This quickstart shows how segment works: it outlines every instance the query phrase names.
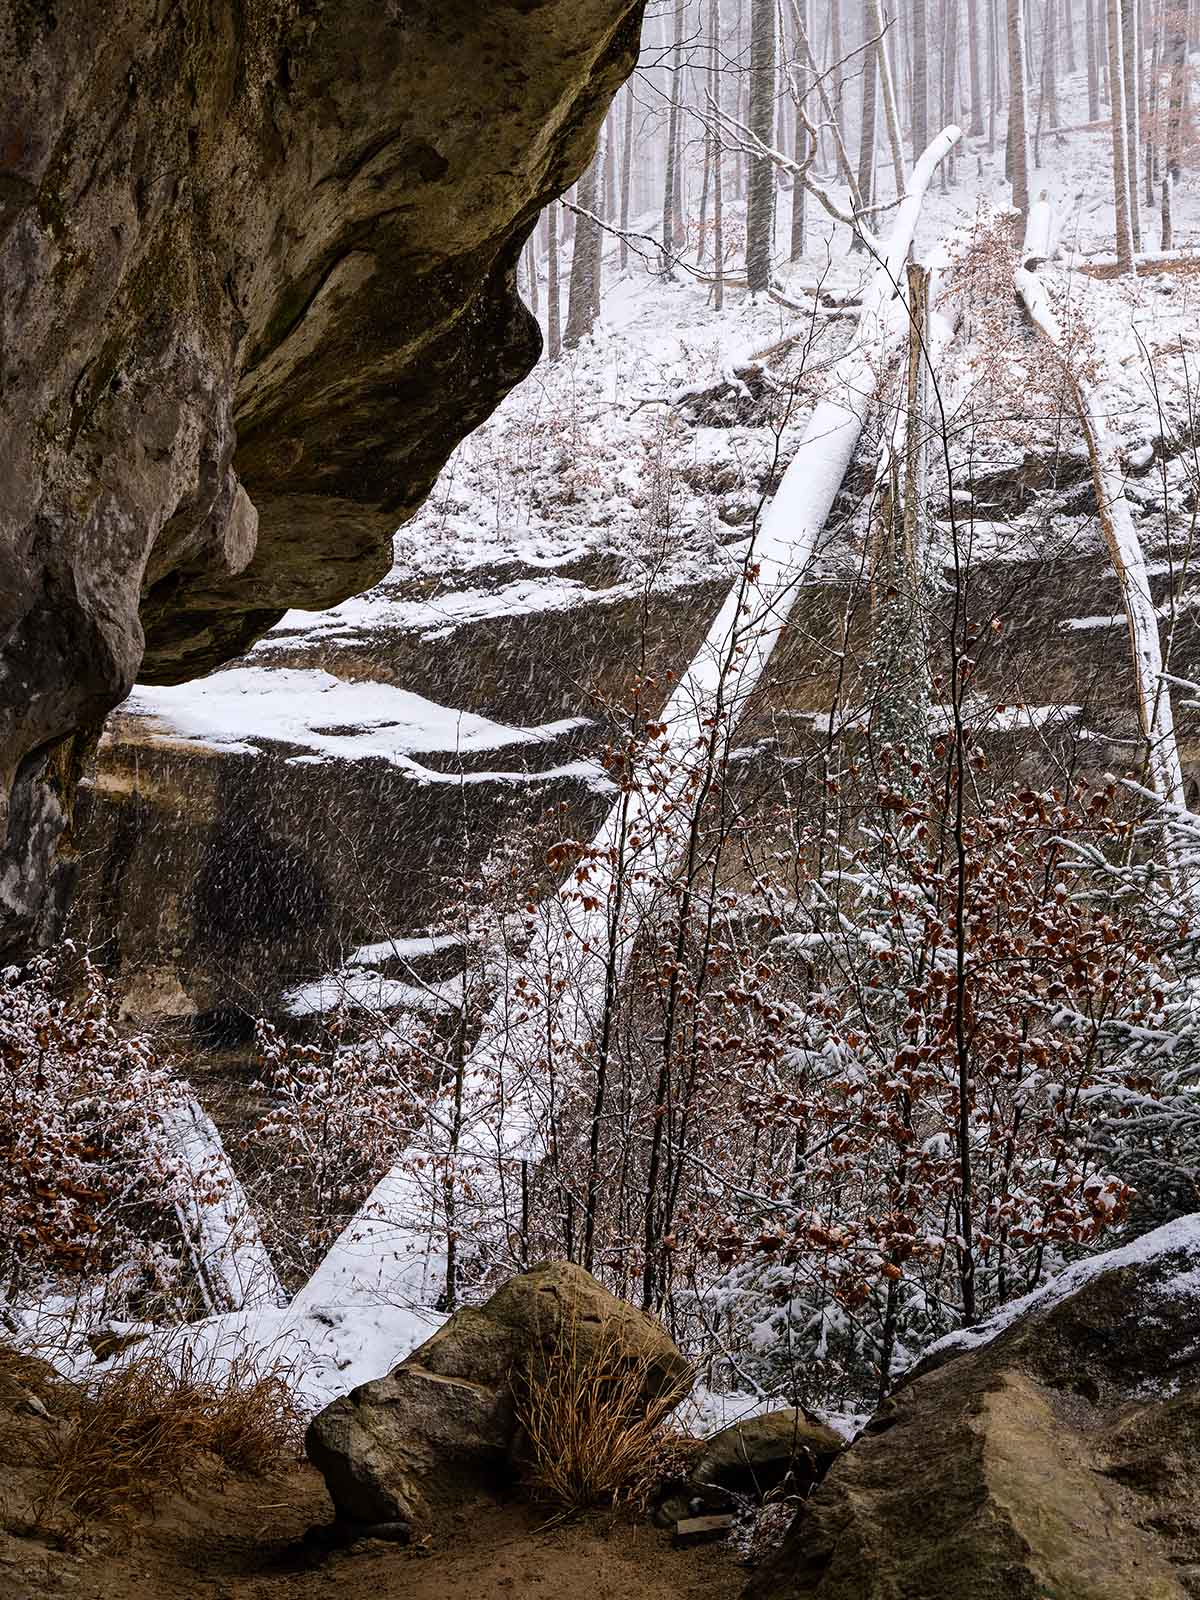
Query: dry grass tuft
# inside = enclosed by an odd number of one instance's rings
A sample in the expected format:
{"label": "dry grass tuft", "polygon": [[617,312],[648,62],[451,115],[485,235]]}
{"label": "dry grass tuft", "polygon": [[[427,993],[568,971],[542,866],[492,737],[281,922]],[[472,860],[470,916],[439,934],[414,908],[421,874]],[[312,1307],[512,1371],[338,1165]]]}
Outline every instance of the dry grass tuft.
{"label": "dry grass tuft", "polygon": [[649,1357],[633,1358],[615,1341],[604,1342],[593,1355],[583,1356],[578,1349],[578,1318],[564,1315],[558,1338],[541,1359],[530,1365],[517,1385],[518,1419],[524,1431],[528,1461],[525,1478],[533,1497],[555,1506],[564,1517],[600,1505],[630,1504],[644,1511],[663,1476],[671,1472],[676,1441],[665,1425],[687,1388],[645,1401],[653,1361]]}
{"label": "dry grass tuft", "polygon": [[182,1486],[191,1475],[215,1464],[258,1475],[298,1446],[302,1421],[293,1400],[289,1369],[278,1365],[259,1366],[248,1356],[219,1367],[174,1360],[150,1350],[80,1386],[71,1418],[59,1429],[51,1446],[48,1479],[35,1511],[42,1526],[77,1525],[97,1519],[119,1522]]}

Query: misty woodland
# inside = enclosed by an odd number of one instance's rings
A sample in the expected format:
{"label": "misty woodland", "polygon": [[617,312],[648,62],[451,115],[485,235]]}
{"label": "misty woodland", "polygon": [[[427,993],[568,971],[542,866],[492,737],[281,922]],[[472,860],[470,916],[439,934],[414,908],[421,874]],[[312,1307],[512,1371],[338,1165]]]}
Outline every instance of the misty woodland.
{"label": "misty woodland", "polygon": [[377,1600],[1180,1600],[1200,1597],[1200,2],[1167,0],[0,0],[0,1600]]}

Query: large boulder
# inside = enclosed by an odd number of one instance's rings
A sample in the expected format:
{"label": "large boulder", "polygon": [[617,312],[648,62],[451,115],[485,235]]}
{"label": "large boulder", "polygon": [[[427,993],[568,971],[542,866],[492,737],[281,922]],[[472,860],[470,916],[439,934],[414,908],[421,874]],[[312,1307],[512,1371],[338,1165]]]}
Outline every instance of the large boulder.
{"label": "large boulder", "polygon": [[669,1484],[653,1518],[663,1528],[691,1515],[731,1510],[748,1501],[761,1503],[782,1487],[791,1495],[807,1496],[846,1446],[843,1437],[801,1408],[782,1408],[740,1420],[699,1441],[687,1477]]}
{"label": "large boulder", "polygon": [[797,1494],[807,1494],[845,1447],[845,1441],[837,1432],[800,1409],[782,1408],[737,1422],[708,1438],[690,1473],[692,1482],[762,1499],[789,1479]]}
{"label": "large boulder", "polygon": [[568,1360],[584,1366],[602,1352],[607,1362],[635,1364],[643,1376],[644,1401],[681,1393],[691,1380],[690,1368],[658,1323],[610,1294],[579,1266],[548,1262],[510,1280],[482,1307],[461,1310],[386,1377],[364,1384],[326,1407],[308,1427],[306,1453],[324,1476],[339,1519],[353,1524],[434,1524],[444,1512],[487,1496],[515,1475],[513,1456],[518,1443],[516,1389],[546,1362]]}
{"label": "large boulder", "polygon": [[1170,1224],[1127,1248],[1084,1262],[983,1326],[937,1346],[895,1392],[805,1505],[781,1549],[748,1586],[751,1600],[1137,1600],[1183,1600],[1200,1592],[1200,1216]]}
{"label": "large boulder", "polygon": [[55,930],[74,873],[73,798],[90,739],[134,681],[177,683],[238,655],[290,607],[321,609],[372,585],[389,569],[393,531],[420,505],[450,451],[533,365],[541,339],[515,288],[516,260],[540,209],[585,167],[610,100],[635,62],[643,0],[182,0],[166,7],[157,0],[16,0],[0,7],[0,601],[0,958]]}

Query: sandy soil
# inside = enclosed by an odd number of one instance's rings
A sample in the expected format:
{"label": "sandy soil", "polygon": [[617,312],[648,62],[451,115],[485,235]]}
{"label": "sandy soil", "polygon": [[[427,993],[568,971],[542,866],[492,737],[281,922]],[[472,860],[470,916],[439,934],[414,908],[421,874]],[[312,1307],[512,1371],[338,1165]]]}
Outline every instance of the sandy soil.
{"label": "sandy soil", "polygon": [[93,1534],[66,1546],[22,1524],[9,1480],[7,1517],[0,1500],[0,1600],[312,1600],[380,1600],[393,1595],[409,1600],[728,1600],[740,1593],[748,1575],[734,1553],[719,1545],[676,1551],[669,1536],[642,1520],[608,1514],[547,1527],[544,1518],[526,1504],[488,1507],[471,1515],[424,1547],[406,1548],[371,1540],[333,1551],[305,1532],[329,1521],[330,1509],[320,1477],[306,1465],[298,1465],[263,1481],[216,1476],[161,1504],[155,1515],[120,1534]]}

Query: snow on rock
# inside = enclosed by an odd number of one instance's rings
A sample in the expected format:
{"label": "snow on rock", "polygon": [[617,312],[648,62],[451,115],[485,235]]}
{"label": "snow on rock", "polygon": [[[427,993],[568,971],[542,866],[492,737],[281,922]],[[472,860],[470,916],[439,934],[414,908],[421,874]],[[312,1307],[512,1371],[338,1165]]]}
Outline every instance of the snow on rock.
{"label": "snow on rock", "polygon": [[1200,1212],[1174,1220],[1124,1246],[1077,1261],[1028,1294],[1006,1304],[979,1324],[950,1333],[924,1351],[918,1366],[944,1355],[971,1350],[988,1344],[1027,1315],[1052,1308],[1104,1274],[1128,1268],[1150,1268],[1154,1295],[1146,1300],[1145,1315],[1148,1321],[1200,1327]]}
{"label": "snow on rock", "polygon": [[405,758],[411,753],[453,753],[465,756],[521,744],[548,743],[590,723],[588,718],[574,717],[532,728],[513,728],[474,713],[440,706],[418,694],[385,683],[342,680],[323,670],[240,666],[180,686],[136,687],[124,707],[132,715],[155,718],[182,739],[247,752],[266,742],[299,745],[321,759],[360,759],[375,757],[426,772]]}

